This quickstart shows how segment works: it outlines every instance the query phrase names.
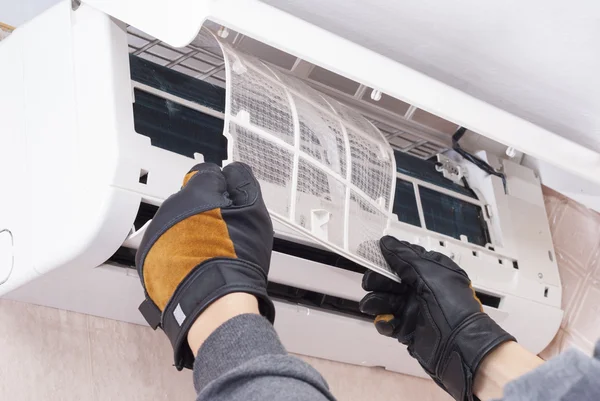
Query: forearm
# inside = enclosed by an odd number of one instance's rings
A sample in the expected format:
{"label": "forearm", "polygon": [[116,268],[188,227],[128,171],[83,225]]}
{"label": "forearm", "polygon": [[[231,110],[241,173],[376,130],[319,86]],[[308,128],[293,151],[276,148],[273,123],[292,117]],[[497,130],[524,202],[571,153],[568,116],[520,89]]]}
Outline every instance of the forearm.
{"label": "forearm", "polygon": [[515,342],[511,341],[502,344],[492,352],[483,360],[476,373],[473,391],[482,400],[487,400],[501,397],[506,384],[541,365],[544,361]]}
{"label": "forearm", "polygon": [[514,342],[504,344],[489,355],[482,363],[476,375],[474,392],[482,401],[486,401],[494,398],[504,401],[525,401],[600,400],[600,341],[596,345],[596,349],[593,359],[577,350],[571,349],[547,362],[543,361]]}
{"label": "forearm", "polygon": [[194,367],[194,382],[198,395],[197,401],[209,400],[214,401],[226,400],[230,401],[277,400],[292,400],[296,401],[313,400],[333,400],[326,383],[317,371],[299,359],[289,355],[280,342],[271,324],[259,314],[254,300],[243,297],[232,297],[228,295],[207,309],[194,324],[188,336],[188,341],[196,356]]}
{"label": "forearm", "polygon": [[191,327],[187,337],[190,348],[195,356],[202,345],[213,332],[224,323],[230,319],[239,315],[246,314],[259,314],[258,303],[255,297],[246,293],[231,293],[217,300],[213,303],[199,316]]}

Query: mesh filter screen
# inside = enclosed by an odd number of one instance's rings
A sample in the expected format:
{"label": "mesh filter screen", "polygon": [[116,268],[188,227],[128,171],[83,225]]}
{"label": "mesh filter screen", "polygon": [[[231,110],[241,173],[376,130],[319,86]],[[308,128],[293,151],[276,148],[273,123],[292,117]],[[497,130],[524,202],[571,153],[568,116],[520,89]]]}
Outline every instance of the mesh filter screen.
{"label": "mesh filter screen", "polygon": [[338,253],[384,275],[397,279],[389,269],[379,249],[378,241],[383,236],[391,217],[391,201],[395,185],[395,161],[392,149],[378,129],[356,111],[318,92],[300,80],[264,64],[260,60],[240,52],[223,42],[219,42],[223,50],[226,75],[225,134],[228,139],[230,161],[241,161],[250,165],[261,184],[266,203],[273,218]]}

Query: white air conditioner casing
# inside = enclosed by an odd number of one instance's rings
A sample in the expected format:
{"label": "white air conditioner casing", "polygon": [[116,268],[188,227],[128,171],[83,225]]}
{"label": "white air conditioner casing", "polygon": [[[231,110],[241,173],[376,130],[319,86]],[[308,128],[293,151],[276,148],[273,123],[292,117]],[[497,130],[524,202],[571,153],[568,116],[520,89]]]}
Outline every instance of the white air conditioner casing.
{"label": "white air conditioner casing", "polygon": [[[206,18],[415,105],[544,161],[596,182],[600,181],[598,154],[415,72],[395,62],[255,0],[193,1],[89,1],[73,10],[69,0],[60,3],[18,29],[0,44],[1,59],[7,60],[0,75],[2,126],[0,137],[0,183],[2,190],[0,214],[0,294],[13,299],[143,324],[137,308],[144,296],[135,270],[106,262],[121,246],[136,248],[144,229],[131,230],[141,202],[157,205],[180,188],[181,177],[203,157],[192,159],[150,145],[150,139],[134,132],[126,24],[131,25],[174,46],[186,46],[198,33]],[[502,168],[507,177],[506,188],[498,177],[488,176],[467,161],[458,162],[480,198],[474,202],[484,208],[493,246],[483,247],[393,220],[385,232],[450,256],[467,271],[478,291],[501,299],[497,307],[483,306],[488,313],[532,352],[539,352],[552,340],[562,321],[560,281],[538,176],[532,170],[482,151],[479,156]],[[423,376],[421,368],[395,341],[378,335],[369,321],[278,300],[276,327],[285,345],[293,352]],[[274,251],[269,281],[355,301],[362,299],[361,274]],[[277,237],[317,247],[323,246],[288,226],[275,223]],[[401,179],[457,197],[461,196],[421,180],[399,174]],[[347,60],[370,60],[361,64]],[[148,182],[139,182],[145,173]]]}

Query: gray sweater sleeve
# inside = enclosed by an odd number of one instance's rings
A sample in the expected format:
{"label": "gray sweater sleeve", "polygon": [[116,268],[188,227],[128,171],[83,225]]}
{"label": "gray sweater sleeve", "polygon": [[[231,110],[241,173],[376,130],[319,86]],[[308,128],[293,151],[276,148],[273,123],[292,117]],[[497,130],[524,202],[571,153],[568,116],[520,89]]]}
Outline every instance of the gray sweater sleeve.
{"label": "gray sweater sleeve", "polygon": [[593,359],[577,350],[571,349],[545,363],[536,369],[507,384],[504,389],[503,401],[595,401],[600,400],[600,340],[596,345]]}
{"label": "gray sweater sleeve", "polygon": [[[248,314],[239,316],[229,320],[212,333],[200,349],[196,358],[194,368],[194,384],[198,394],[197,401],[264,401],[319,401],[334,400],[325,381],[315,369],[297,358],[287,354],[280,342],[271,324],[261,316]],[[506,385],[502,401],[600,401],[600,341],[596,346],[593,359],[576,350],[570,350],[551,360],[536,369]]]}
{"label": "gray sweater sleeve", "polygon": [[314,368],[297,358],[287,354],[272,326],[267,320],[258,315],[246,314],[230,319],[211,334],[199,350],[194,366],[194,384],[198,395],[197,401],[209,400],[214,401],[256,401],[261,400],[280,401],[319,401],[334,400],[324,379]]}

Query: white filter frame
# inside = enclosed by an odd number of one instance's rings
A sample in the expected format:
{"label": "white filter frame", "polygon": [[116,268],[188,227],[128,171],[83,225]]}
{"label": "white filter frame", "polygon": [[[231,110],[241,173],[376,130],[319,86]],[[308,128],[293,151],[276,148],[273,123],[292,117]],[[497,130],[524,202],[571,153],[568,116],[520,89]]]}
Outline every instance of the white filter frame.
{"label": "white filter frame", "polygon": [[[235,130],[240,128],[288,153],[293,164],[291,168],[291,184],[286,198],[281,191],[269,191],[272,187],[259,177],[268,209],[273,220],[299,233],[311,241],[396,281],[401,281],[389,268],[379,249],[379,240],[387,231],[394,216],[392,212],[396,180],[396,165],[393,150],[379,129],[356,111],[317,91],[299,79],[260,60],[234,49],[204,27],[194,41],[197,46],[213,47],[212,40],[219,44],[224,57],[226,76],[226,94],[224,120],[224,134],[228,141],[228,158],[223,165],[236,161],[244,161],[257,170],[245,156],[235,151],[239,141]],[[286,95],[293,126],[293,141],[287,141],[281,138],[281,134],[252,123],[249,110],[233,111],[233,101],[238,89],[233,83],[234,74],[244,74],[249,70]],[[311,230],[298,223],[295,218],[298,205],[300,166],[304,162],[344,187],[343,210],[343,229],[343,241],[332,242],[327,232],[328,220],[333,211],[327,208],[311,210]],[[301,149],[300,115],[296,101],[303,101],[336,124],[344,140],[344,159],[334,164],[340,168],[331,167]],[[379,178],[370,174],[364,174],[360,187],[352,176],[352,166],[360,164],[353,157],[351,149],[357,150],[356,141],[367,143],[380,154],[382,165]],[[382,219],[366,219],[351,213],[351,203],[369,217],[379,215]],[[363,236],[359,239],[363,252],[359,254],[356,245],[356,236]],[[281,202],[285,199],[289,200],[289,205],[284,205],[286,212],[282,212]],[[369,194],[364,190],[372,185],[376,189]],[[329,136],[332,132],[318,132]],[[350,136],[355,141],[353,146],[350,142]],[[360,225],[361,230],[356,229],[355,225]],[[314,228],[317,223],[322,229]],[[256,148],[257,153],[264,149]]]}

